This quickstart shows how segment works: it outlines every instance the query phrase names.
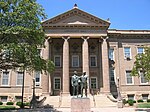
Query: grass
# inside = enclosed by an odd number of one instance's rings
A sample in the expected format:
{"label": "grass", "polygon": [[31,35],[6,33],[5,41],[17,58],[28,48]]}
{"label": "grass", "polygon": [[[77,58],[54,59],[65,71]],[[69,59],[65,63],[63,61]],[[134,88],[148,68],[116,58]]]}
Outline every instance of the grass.
{"label": "grass", "polygon": [[6,110],[15,109],[15,106],[9,105],[3,106],[5,105],[0,105],[0,110]]}
{"label": "grass", "polygon": [[140,108],[150,108],[150,103],[140,103],[142,104],[138,104],[137,107]]}

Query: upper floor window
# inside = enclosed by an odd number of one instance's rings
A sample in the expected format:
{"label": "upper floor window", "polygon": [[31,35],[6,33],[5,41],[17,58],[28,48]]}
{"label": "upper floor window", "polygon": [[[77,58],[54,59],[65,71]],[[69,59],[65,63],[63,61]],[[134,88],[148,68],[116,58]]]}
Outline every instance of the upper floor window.
{"label": "upper floor window", "polygon": [[59,77],[54,77],[54,89],[56,90],[60,90],[61,88],[61,78]]}
{"label": "upper floor window", "polygon": [[114,50],[115,49],[111,48],[109,50],[109,58],[110,60],[114,60]]}
{"label": "upper floor window", "polygon": [[91,77],[90,79],[90,83],[91,89],[96,89],[97,87],[97,77]]}
{"label": "upper floor window", "polygon": [[143,54],[144,52],[144,48],[142,47],[138,47],[137,50],[138,55],[139,54]]}
{"label": "upper floor window", "polygon": [[72,58],[72,67],[79,67],[79,56],[77,55],[73,55]]}
{"label": "upper floor window", "polygon": [[40,86],[41,79],[40,81],[41,78],[41,74],[40,71],[35,71],[35,86]]}
{"label": "upper floor window", "polygon": [[23,72],[17,72],[17,85],[22,85],[23,83]]}
{"label": "upper floor window", "polygon": [[3,71],[2,76],[2,85],[4,86],[8,86],[9,84],[9,71]]}
{"label": "upper floor window", "polygon": [[61,67],[61,56],[60,55],[56,55],[55,57],[54,55],[54,61],[55,67]]}
{"label": "upper floor window", "polygon": [[125,59],[131,59],[131,48],[129,47],[124,47],[124,55]]}
{"label": "upper floor window", "polygon": [[131,71],[126,71],[126,83],[129,84],[133,84],[133,76],[131,76]]}
{"label": "upper floor window", "polygon": [[37,49],[38,53],[38,56],[42,56],[42,49],[40,48]]}
{"label": "upper floor window", "polygon": [[97,65],[97,59],[96,55],[90,55],[90,66],[92,67],[96,67]]}
{"label": "upper floor window", "polygon": [[144,75],[142,71],[140,71],[140,83],[143,84],[148,84],[148,79],[147,81],[145,77],[144,76]]}

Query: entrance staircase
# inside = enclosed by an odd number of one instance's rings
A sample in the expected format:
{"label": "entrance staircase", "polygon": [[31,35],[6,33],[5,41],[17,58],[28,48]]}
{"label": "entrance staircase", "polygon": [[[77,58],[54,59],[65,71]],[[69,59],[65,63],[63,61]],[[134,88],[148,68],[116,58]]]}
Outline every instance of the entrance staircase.
{"label": "entrance staircase", "polygon": [[[90,95],[87,97],[91,99],[90,100],[91,108],[96,108],[111,107],[116,107],[117,105],[117,103],[116,102],[112,102],[107,96],[108,95],[102,94],[98,94],[100,95],[96,95],[94,96]],[[55,109],[56,108],[60,108],[58,107],[64,108],[71,107],[71,98],[74,96],[45,96],[47,97],[45,103],[44,101],[44,105],[49,104],[49,105],[53,105]]]}

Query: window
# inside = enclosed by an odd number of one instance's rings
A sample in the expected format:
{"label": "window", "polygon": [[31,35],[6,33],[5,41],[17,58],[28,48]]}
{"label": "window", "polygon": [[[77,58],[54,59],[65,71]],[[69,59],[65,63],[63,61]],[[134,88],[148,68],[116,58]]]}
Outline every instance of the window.
{"label": "window", "polygon": [[138,55],[139,54],[143,54],[144,52],[144,48],[142,47],[138,47],[137,50]]}
{"label": "window", "polygon": [[21,102],[22,98],[22,96],[15,96],[15,101],[17,102]]}
{"label": "window", "polygon": [[1,100],[1,102],[7,102],[7,98],[9,97],[6,96],[0,96]]}
{"label": "window", "polygon": [[112,68],[109,69],[110,78],[110,82],[111,84],[115,84],[115,79],[114,74],[115,76],[114,71],[114,69]]}
{"label": "window", "polygon": [[91,88],[92,89],[96,89],[97,87],[97,77],[92,77],[90,78],[90,82],[91,86],[90,84]]}
{"label": "window", "polygon": [[110,60],[114,60],[114,50],[115,49],[111,48],[109,50],[109,58]]}
{"label": "window", "polygon": [[38,52],[38,56],[42,56],[42,49],[38,48],[37,50]]}
{"label": "window", "polygon": [[128,101],[129,99],[134,100],[134,94],[128,94],[127,97],[128,95]]}
{"label": "window", "polygon": [[130,47],[124,47],[124,53],[125,59],[131,59],[131,51]]}
{"label": "window", "polygon": [[8,86],[9,84],[9,71],[3,71],[2,78],[2,85],[4,86]]}
{"label": "window", "polygon": [[92,67],[96,67],[97,65],[97,59],[96,55],[91,55],[90,58],[90,66]]}
{"label": "window", "polygon": [[145,101],[147,101],[148,97],[148,94],[142,94],[142,99]]}
{"label": "window", "polygon": [[54,89],[56,90],[60,90],[61,88],[61,78],[59,77],[54,77]]}
{"label": "window", "polygon": [[72,58],[72,67],[79,67],[79,56],[77,55],[73,55]]}
{"label": "window", "polygon": [[131,71],[126,71],[126,80],[127,82],[125,83],[129,84],[133,84],[133,77],[131,75]]}
{"label": "window", "polygon": [[144,75],[140,70],[140,83],[143,84],[148,84],[148,82],[144,76]]}
{"label": "window", "polygon": [[56,67],[60,67],[61,65],[61,56],[54,56],[54,63]]}
{"label": "window", "polygon": [[17,85],[22,85],[23,83],[23,72],[17,72]]}
{"label": "window", "polygon": [[40,86],[40,79],[41,75],[40,71],[36,71],[35,74],[35,86]]}

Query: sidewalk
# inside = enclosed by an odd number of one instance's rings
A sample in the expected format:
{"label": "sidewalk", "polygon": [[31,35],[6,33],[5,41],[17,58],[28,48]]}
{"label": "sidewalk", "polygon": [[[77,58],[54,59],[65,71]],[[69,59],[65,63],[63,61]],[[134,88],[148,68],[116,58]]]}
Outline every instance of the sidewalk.
{"label": "sidewalk", "polygon": [[[91,108],[91,112],[150,112],[150,109],[145,109],[131,108],[121,108],[112,107],[108,108]],[[58,111],[65,112],[71,112],[71,109],[69,108],[57,108]]]}

